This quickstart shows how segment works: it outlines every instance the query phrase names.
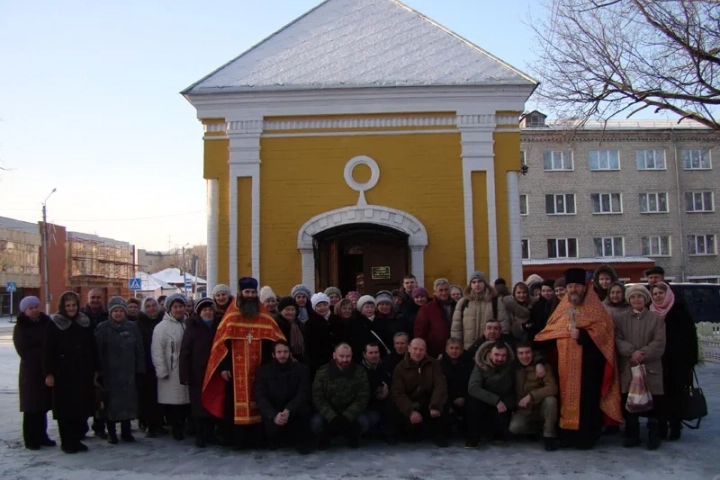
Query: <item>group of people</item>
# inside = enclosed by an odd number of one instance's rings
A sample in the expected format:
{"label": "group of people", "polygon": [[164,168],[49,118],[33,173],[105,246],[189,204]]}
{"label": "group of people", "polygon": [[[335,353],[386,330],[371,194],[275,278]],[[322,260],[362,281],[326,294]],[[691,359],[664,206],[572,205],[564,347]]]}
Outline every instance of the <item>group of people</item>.
{"label": "group of people", "polygon": [[[211,296],[192,303],[180,294],[139,300],[111,297],[105,307],[100,289],[91,290],[85,307],[73,291],[62,295],[55,315],[45,316],[36,297],[24,297],[13,339],[20,358],[20,406],[25,447],[32,450],[56,444],[47,435],[47,410],[53,410],[64,453],[87,451],[83,439],[90,430],[111,443],[135,441],[130,422],[137,419],[147,438],[169,433],[178,441],[192,434],[199,448],[215,443],[238,448],[294,446],[302,454],[329,447],[334,437],[342,436],[353,449],[365,438],[379,438],[391,443],[431,438],[439,448],[447,446],[454,435],[463,437],[467,448],[524,436],[541,438],[548,452],[565,446],[592,449],[604,430],[612,434],[624,423],[624,447],[640,445],[639,416],[648,416],[647,448],[657,449],[663,439],[680,439],[683,390],[692,380],[692,370],[698,359],[696,328],[682,300],[675,298],[659,266],[647,272],[648,285],[622,285],[610,265],[597,268],[589,283],[584,269],[568,269],[561,280],[545,280],[535,275],[509,289],[501,278],[491,284],[482,272],[473,273],[464,289],[441,278],[434,281],[432,296],[409,274],[398,291],[379,291],[374,297],[331,287],[317,294],[298,284],[282,299],[250,277],[240,279],[236,296],[227,285],[216,285]],[[641,414],[631,413],[624,407],[632,378],[631,366],[644,364],[654,408]]]}

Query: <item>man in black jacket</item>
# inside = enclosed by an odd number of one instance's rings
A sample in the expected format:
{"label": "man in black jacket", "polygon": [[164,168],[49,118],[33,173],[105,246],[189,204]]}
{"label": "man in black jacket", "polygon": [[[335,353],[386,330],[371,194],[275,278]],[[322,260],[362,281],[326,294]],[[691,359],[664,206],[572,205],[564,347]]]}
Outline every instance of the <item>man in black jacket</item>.
{"label": "man in black jacket", "polygon": [[390,402],[389,398],[390,388],[392,384],[392,374],[388,369],[381,357],[378,343],[370,343],[365,346],[362,364],[366,371],[369,383],[370,399],[365,413],[368,419],[370,433],[377,433],[372,431],[378,426],[381,432],[389,441],[393,435],[392,435],[389,411]]}
{"label": "man in black jacket", "polygon": [[302,437],[309,429],[311,390],[310,374],[308,368],[303,364],[292,359],[289,346],[286,341],[277,341],[274,346],[272,356],[274,361],[260,367],[257,371],[255,382],[255,397],[262,416],[270,450],[274,450],[282,443],[294,443],[299,453],[306,454],[311,452],[310,442]]}
{"label": "man in black jacket", "polygon": [[448,400],[450,408],[450,417],[452,425],[456,425],[459,431],[464,432],[464,416],[465,404],[467,400],[469,380],[475,365],[473,356],[463,349],[462,339],[452,338],[447,341],[446,345],[445,354],[442,355],[441,362],[442,371],[447,380]]}

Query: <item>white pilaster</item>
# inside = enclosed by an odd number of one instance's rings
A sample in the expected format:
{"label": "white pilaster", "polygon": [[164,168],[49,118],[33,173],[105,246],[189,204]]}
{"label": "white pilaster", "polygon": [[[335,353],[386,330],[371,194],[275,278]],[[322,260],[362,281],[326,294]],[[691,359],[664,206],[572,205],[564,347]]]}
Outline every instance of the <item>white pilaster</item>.
{"label": "white pilaster", "polygon": [[510,171],[506,173],[507,181],[507,196],[509,221],[510,243],[511,276],[513,285],[521,281],[523,276],[522,261],[522,245],[519,194],[519,184],[518,173],[514,171]]}
{"label": "white pilaster", "polygon": [[463,180],[463,193],[465,222],[466,268],[468,277],[475,271],[474,216],[472,180],[472,172],[479,171],[484,171],[486,175],[486,185],[489,258],[489,272],[486,272],[491,279],[497,278],[498,272],[497,223],[493,139],[493,133],[496,125],[494,115],[471,114],[473,115],[458,115],[457,124],[461,133]]}
{"label": "white pilaster", "polygon": [[424,255],[425,245],[410,245],[411,255],[411,264],[410,268],[411,272],[416,278],[418,286],[424,287]]}
{"label": "white pilaster", "polygon": [[301,255],[302,275],[302,284],[305,285],[314,291],[315,287],[315,271],[314,250],[311,248],[301,248],[300,251]]}
{"label": "white pilaster", "polygon": [[206,208],[207,218],[207,257],[206,261],[207,269],[207,290],[209,294],[218,282],[218,241],[219,219],[219,183],[218,179],[207,179],[207,204]]}
{"label": "white pilaster", "polygon": [[233,118],[228,121],[230,178],[231,185],[230,192],[230,273],[231,281],[236,289],[239,275],[238,270],[238,237],[239,233],[238,222],[238,203],[237,178],[251,177],[251,275],[260,282],[260,185],[259,179],[260,171],[260,137],[262,133],[263,120],[260,116],[251,118]]}

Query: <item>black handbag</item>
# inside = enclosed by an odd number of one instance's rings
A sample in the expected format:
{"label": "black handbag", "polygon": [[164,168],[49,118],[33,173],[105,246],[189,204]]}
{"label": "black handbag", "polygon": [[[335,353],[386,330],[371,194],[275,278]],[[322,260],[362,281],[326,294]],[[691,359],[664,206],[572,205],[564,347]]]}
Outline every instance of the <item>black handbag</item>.
{"label": "black handbag", "polygon": [[[694,384],[685,387],[682,417],[683,424],[687,427],[694,430],[700,428],[701,419],[708,415],[706,399],[699,383],[697,375],[693,368],[693,374]],[[694,426],[688,423],[686,423],[695,420],[696,422]]]}

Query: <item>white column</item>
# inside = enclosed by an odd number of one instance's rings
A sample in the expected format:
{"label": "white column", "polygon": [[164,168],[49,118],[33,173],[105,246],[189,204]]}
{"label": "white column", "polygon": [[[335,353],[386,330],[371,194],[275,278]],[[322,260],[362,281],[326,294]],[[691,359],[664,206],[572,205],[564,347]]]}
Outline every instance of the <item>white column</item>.
{"label": "white column", "polygon": [[522,281],[523,274],[522,259],[522,248],[521,227],[519,194],[519,182],[518,173],[514,171],[510,171],[506,173],[507,181],[507,196],[509,220],[511,273],[512,284]]}
{"label": "white column", "polygon": [[231,167],[230,171],[229,216],[229,253],[228,257],[229,265],[229,279],[231,291],[235,292],[238,287],[238,203],[237,176]]}
{"label": "white column", "polygon": [[218,242],[219,220],[219,183],[218,179],[208,179],[206,183],[207,185],[207,204],[206,208],[207,218],[207,256],[206,260],[207,268],[207,290],[209,295],[218,282]]}
{"label": "white column", "polygon": [[302,283],[314,291],[315,287],[315,274],[314,251],[312,248],[303,248],[299,250],[301,254],[302,274]]}
{"label": "white column", "polygon": [[410,245],[411,255],[411,264],[410,268],[411,272],[416,278],[418,286],[424,287],[424,255],[425,245]]}

